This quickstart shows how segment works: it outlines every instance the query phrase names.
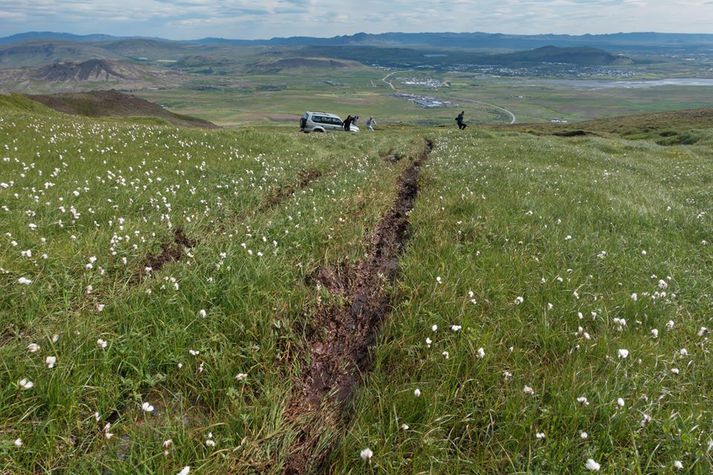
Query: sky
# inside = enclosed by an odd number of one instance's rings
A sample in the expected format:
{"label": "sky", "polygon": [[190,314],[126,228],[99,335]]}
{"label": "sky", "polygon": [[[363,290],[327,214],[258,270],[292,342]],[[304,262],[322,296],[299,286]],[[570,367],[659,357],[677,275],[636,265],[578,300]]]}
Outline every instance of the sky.
{"label": "sky", "polygon": [[556,33],[580,34],[646,31],[692,33],[713,33],[713,0],[428,0],[265,0],[261,1],[239,0],[0,0],[0,37],[27,31],[49,31],[82,34],[100,33],[121,36],[147,36],[174,39],[194,39],[208,37],[259,39],[299,35],[325,37],[363,32],[371,33],[392,32],[483,32],[519,34]]}

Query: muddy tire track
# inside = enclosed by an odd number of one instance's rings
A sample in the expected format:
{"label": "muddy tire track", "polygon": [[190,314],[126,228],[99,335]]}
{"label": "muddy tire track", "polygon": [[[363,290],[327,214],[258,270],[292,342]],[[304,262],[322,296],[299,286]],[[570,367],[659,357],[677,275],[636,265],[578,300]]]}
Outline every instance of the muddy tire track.
{"label": "muddy tire track", "polygon": [[362,374],[371,369],[370,350],[376,342],[382,324],[391,309],[390,285],[396,280],[399,258],[405,247],[409,233],[409,213],[413,209],[419,189],[418,182],[421,166],[432,150],[433,143],[427,140],[422,151],[402,173],[397,182],[397,194],[394,204],[383,216],[370,238],[368,256],[353,265],[343,264],[336,268],[321,268],[309,279],[340,297],[342,303],[318,307],[302,360],[303,372],[299,380],[295,382],[293,395],[288,405],[285,416],[288,423],[296,429],[298,435],[289,448],[284,468],[284,474],[303,474],[321,469],[332,447],[321,438],[329,431],[338,432],[350,418],[342,410],[359,384]]}
{"label": "muddy tire track", "polygon": [[293,185],[287,185],[278,187],[273,189],[263,205],[259,209],[259,211],[263,212],[274,208],[298,191],[303,189],[322,176],[322,171],[315,169],[303,169],[298,174],[298,182]]}
{"label": "muddy tire track", "polygon": [[135,273],[132,278],[133,283],[137,283],[143,280],[150,274],[161,270],[167,263],[180,261],[186,255],[186,251],[196,246],[198,241],[188,238],[182,228],[175,228],[172,240],[162,244],[160,253],[147,256],[141,267]]}

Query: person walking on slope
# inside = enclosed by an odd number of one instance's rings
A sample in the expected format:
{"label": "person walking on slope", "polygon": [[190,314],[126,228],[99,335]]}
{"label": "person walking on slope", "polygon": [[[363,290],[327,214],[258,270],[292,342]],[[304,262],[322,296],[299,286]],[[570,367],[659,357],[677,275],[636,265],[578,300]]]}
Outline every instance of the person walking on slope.
{"label": "person walking on slope", "polygon": [[348,115],[346,119],[344,121],[342,125],[343,125],[344,131],[345,131],[349,132],[350,130],[351,123],[353,122],[353,117],[350,115]]}
{"label": "person walking on slope", "polygon": [[458,115],[455,120],[456,120],[458,127],[460,130],[464,130],[467,126],[464,121],[464,111],[461,111],[460,115],[459,113]]}
{"label": "person walking on slope", "polygon": [[369,130],[373,132],[374,130],[374,128],[372,128],[376,125],[376,121],[370,115],[369,119],[367,119],[366,123],[365,123]]}

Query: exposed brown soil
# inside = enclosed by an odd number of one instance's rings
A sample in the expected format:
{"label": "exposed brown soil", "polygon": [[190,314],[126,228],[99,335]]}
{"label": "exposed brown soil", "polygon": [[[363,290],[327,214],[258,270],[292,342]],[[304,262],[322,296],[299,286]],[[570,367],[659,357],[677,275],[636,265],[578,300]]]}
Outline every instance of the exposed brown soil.
{"label": "exposed brown soil", "polygon": [[368,255],[353,266],[343,265],[338,268],[321,268],[310,278],[333,293],[340,295],[342,303],[317,308],[312,334],[308,338],[302,376],[295,383],[295,391],[286,411],[286,417],[298,430],[299,435],[290,448],[284,470],[286,474],[305,474],[319,469],[330,451],[319,438],[329,429],[338,430],[348,417],[341,411],[357,386],[362,374],[371,368],[370,348],[375,344],[381,326],[391,307],[391,296],[388,289],[397,277],[398,261],[407,241],[409,228],[409,215],[417,197],[420,166],[427,158],[432,146],[429,140],[423,151],[401,175],[397,184],[397,196],[393,205],[383,216],[370,239]]}
{"label": "exposed brown soil", "polygon": [[174,229],[173,240],[162,244],[161,252],[157,254],[148,256],[142,265],[134,275],[134,281],[141,281],[150,273],[145,269],[150,268],[152,273],[161,270],[167,263],[174,262],[181,260],[185,254],[185,250],[193,248],[198,242],[187,237],[181,228]]}
{"label": "exposed brown soil", "polygon": [[311,169],[300,170],[298,174],[298,182],[295,184],[280,186],[272,190],[265,203],[261,206],[260,211],[265,211],[274,208],[286,199],[293,195],[297,191],[304,188],[322,176],[321,170]]}
{"label": "exposed brown soil", "polygon": [[205,120],[173,113],[156,104],[137,97],[112,90],[107,91],[97,91],[78,93],[63,93],[48,95],[26,95],[31,99],[60,112],[93,117],[110,116],[133,117],[151,117],[161,119],[175,125],[206,128],[218,128],[215,124]]}

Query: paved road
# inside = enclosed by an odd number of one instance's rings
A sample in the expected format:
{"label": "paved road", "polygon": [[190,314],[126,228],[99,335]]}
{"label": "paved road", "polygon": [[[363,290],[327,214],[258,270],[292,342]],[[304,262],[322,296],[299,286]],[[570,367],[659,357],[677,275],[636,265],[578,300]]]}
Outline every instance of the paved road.
{"label": "paved road", "polygon": [[[499,110],[509,115],[511,120],[509,124],[514,124],[517,122],[517,118],[513,112],[503,107],[493,104],[475,100],[467,99],[457,99],[458,101],[463,102],[479,104]],[[382,82],[386,83],[393,91],[397,90],[391,81],[387,80],[394,74],[404,71],[393,71],[382,78]]]}
{"label": "paved road", "polygon": [[459,101],[464,102],[479,104],[493,108],[504,112],[509,115],[511,119],[510,124],[514,124],[517,122],[517,118],[513,112],[503,107],[497,105],[484,102],[475,100],[465,99],[458,99]]}
{"label": "paved road", "polygon": [[402,71],[393,71],[385,76],[382,80],[385,83],[393,90],[396,91],[396,89],[391,81],[388,81],[388,78],[392,76],[392,75],[400,72]]}

